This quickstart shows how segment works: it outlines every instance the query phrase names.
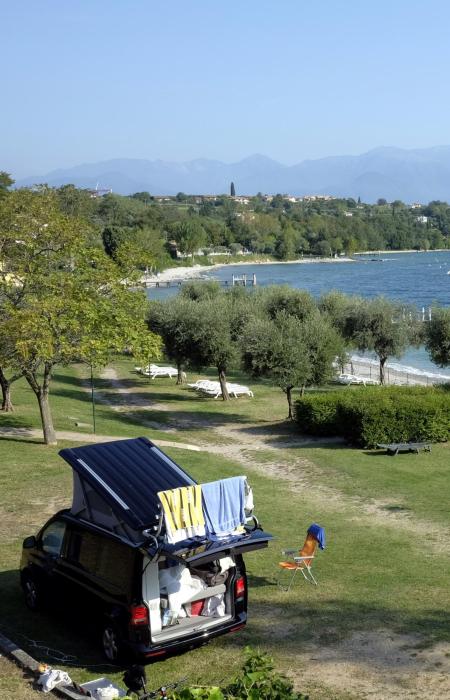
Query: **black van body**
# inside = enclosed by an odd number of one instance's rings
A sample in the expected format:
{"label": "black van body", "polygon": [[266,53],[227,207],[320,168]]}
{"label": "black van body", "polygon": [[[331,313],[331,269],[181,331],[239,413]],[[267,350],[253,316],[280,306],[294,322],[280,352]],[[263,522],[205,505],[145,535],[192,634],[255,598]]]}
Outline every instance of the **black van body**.
{"label": "black van body", "polygon": [[[43,526],[37,535],[24,539],[20,572],[21,582],[28,607],[36,610],[43,604],[52,608],[61,607],[93,617],[100,623],[103,649],[108,659],[114,661],[126,651],[134,656],[150,660],[202,644],[214,637],[241,629],[247,621],[247,581],[243,556],[245,552],[266,547],[271,536],[261,530],[256,521],[241,535],[219,542],[206,541],[168,545],[165,539],[162,512],[157,492],[195,483],[181,468],[145,437],[63,450],[59,453],[74,469],[74,491],[72,508],[60,511]],[[189,614],[172,625],[164,623],[168,597],[160,585],[162,570],[174,566],[184,573],[186,568],[203,582],[204,589],[192,595],[187,603]],[[194,611],[196,605],[204,606],[212,598],[222,601],[221,615],[203,616]]]}

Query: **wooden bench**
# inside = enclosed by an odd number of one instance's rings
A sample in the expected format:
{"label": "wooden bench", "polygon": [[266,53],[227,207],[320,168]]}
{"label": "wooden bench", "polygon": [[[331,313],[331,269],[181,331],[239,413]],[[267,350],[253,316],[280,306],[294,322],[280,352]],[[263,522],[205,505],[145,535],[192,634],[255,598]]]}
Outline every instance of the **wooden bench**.
{"label": "wooden bench", "polygon": [[381,449],[385,449],[388,454],[395,456],[400,453],[407,453],[412,452],[418,454],[422,450],[431,452],[431,444],[426,442],[404,442],[406,443],[377,444],[377,448]]}

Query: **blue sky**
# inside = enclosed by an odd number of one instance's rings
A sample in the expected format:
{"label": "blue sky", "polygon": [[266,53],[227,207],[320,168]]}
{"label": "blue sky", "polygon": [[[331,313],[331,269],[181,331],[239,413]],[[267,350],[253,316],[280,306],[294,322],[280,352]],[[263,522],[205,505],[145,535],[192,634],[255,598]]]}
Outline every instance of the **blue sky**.
{"label": "blue sky", "polygon": [[3,52],[0,166],[19,178],[81,163],[121,157],[183,161],[203,157],[233,162],[254,153],[262,153],[287,164],[330,155],[360,153],[383,144],[411,148],[450,143],[448,74],[450,66],[450,4],[445,0],[276,0],[47,0],[1,1],[0,40]]}

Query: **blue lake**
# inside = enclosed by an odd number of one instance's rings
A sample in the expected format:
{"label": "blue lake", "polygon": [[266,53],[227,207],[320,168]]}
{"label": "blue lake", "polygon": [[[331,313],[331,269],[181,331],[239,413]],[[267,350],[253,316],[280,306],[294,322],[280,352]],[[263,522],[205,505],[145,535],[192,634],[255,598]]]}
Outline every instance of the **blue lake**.
{"label": "blue lake", "polygon": [[[307,290],[315,296],[319,296],[331,290],[336,290],[365,297],[373,297],[381,294],[392,299],[414,304],[420,309],[425,308],[426,312],[433,303],[448,307],[450,300],[450,251],[387,254],[386,253],[355,256],[357,262],[270,264],[228,265],[206,272],[202,276],[209,279],[215,279],[232,285],[232,276],[246,274],[248,279],[255,273],[257,285],[286,284],[293,287]],[[450,375],[449,371],[440,369],[431,363],[426,352],[422,350],[410,350],[398,364],[436,373]],[[162,298],[177,291],[173,289],[148,289],[150,298]]]}

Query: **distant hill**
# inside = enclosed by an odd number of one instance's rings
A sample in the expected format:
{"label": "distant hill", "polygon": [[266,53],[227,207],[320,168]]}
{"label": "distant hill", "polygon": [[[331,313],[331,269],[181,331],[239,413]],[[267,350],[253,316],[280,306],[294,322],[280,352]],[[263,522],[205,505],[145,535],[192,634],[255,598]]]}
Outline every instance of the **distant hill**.
{"label": "distant hill", "polygon": [[228,193],[231,180],[236,184],[236,194],[285,193],[294,195],[319,194],[358,198],[366,202],[374,202],[381,197],[390,201],[397,199],[407,202],[427,202],[434,199],[450,201],[450,146],[439,146],[430,148],[410,150],[386,147],[377,148],[361,155],[329,157],[316,160],[306,160],[296,165],[286,166],[262,155],[253,155],[238,162],[229,164],[214,160],[199,159],[181,163],[158,160],[120,159],[84,164],[67,169],[59,169],[43,175],[30,177],[18,182],[17,187],[41,183],[57,186],[70,183],[80,187],[93,187],[110,188],[119,194],[131,194],[138,191],[148,191],[152,194],[213,194]]}

